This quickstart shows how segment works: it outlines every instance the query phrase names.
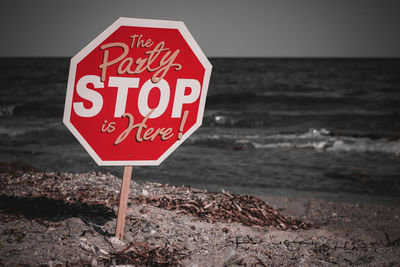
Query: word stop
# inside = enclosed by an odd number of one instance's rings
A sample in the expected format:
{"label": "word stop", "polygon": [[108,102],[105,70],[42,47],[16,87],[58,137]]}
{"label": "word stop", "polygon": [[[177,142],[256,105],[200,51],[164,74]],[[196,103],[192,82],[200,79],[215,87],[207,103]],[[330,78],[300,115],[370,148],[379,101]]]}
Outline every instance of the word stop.
{"label": "word stop", "polygon": [[[152,111],[150,118],[156,118],[162,115],[167,108],[170,98],[170,87],[167,81],[163,79],[157,83],[153,83],[150,78],[144,83],[140,89],[138,99],[138,108],[140,113],[144,118]],[[104,83],[101,81],[99,76],[93,75],[87,75],[78,80],[76,87],[76,93],[82,98],[92,103],[91,108],[86,108],[83,102],[73,102],[73,108],[76,114],[82,117],[92,117],[97,115],[101,110],[103,106],[103,97],[98,91],[88,88],[88,84],[92,84],[95,89],[104,88]],[[171,118],[181,118],[183,104],[189,104],[194,102],[199,98],[201,87],[199,81],[192,79],[177,79],[175,94],[173,102],[173,106]],[[108,83],[108,87],[117,87],[117,93],[114,117],[121,117],[125,112],[129,88],[138,88],[139,84],[140,78],[122,77],[110,77]],[[148,100],[151,90],[157,88],[160,92],[160,100],[156,108],[150,108],[148,104]],[[188,86],[191,89],[189,94],[185,95],[185,90]]]}

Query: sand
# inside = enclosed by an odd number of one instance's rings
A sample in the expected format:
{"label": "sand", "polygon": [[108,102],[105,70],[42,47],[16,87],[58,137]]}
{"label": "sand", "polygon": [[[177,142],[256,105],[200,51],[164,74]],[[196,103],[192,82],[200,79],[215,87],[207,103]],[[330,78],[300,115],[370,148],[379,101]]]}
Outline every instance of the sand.
{"label": "sand", "polygon": [[[34,266],[42,265],[53,266],[108,266],[112,265],[157,266],[291,266],[369,265],[374,266],[391,266],[400,264],[400,206],[329,202],[322,200],[264,196],[258,198],[236,195],[226,192],[212,193],[188,187],[180,187],[151,183],[137,184],[132,181],[124,240],[119,240],[114,237],[118,199],[121,180],[108,173],[44,173],[26,165],[1,163],[0,168],[1,207],[0,212],[0,265],[9,266],[23,265]],[[262,207],[265,213],[258,213]]]}

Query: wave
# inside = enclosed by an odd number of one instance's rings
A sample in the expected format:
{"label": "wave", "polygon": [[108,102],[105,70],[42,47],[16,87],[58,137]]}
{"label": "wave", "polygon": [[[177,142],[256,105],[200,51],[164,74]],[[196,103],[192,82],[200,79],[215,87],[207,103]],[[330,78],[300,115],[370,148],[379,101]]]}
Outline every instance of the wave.
{"label": "wave", "polygon": [[244,110],[239,107],[229,112],[220,110],[207,110],[202,123],[206,126],[231,127],[246,127],[250,128],[255,127],[268,128],[275,127],[282,128],[286,126],[290,126],[297,125],[300,129],[303,125],[307,125],[304,129],[313,127],[312,123],[318,127],[327,127],[332,126],[335,128],[340,128],[340,125],[347,124],[347,128],[362,131],[369,131],[374,128],[387,129],[398,133],[399,126],[393,122],[400,116],[400,112],[357,111],[345,109],[338,110],[312,111],[304,112],[300,110],[278,112],[274,111],[257,110],[257,107],[253,107],[252,111]]}
{"label": "wave", "polygon": [[323,97],[319,97],[314,95],[308,94],[302,94],[298,93],[294,94],[265,94],[267,93],[260,94],[244,92],[240,93],[220,93],[209,95],[207,98],[207,103],[212,105],[216,104],[227,103],[231,104],[238,103],[252,104],[259,103],[263,104],[268,103],[283,103],[300,105],[320,103],[322,101],[325,103],[337,102],[338,99],[342,100],[343,99],[349,101],[353,101],[355,100],[345,99],[339,96]]}
{"label": "wave", "polygon": [[332,140],[316,142],[295,143],[287,142],[283,142],[272,144],[265,144],[253,143],[254,147],[259,149],[278,148],[310,148],[322,151],[323,150],[327,151],[348,152],[363,152],[372,153],[376,152],[394,154],[392,155],[400,156],[400,141],[390,141],[382,139],[380,140],[370,140],[372,139],[357,140],[354,138],[347,138],[349,139],[336,140]]}
{"label": "wave", "polygon": [[23,123],[18,120],[12,122],[4,123],[0,124],[0,135],[11,137],[18,137],[31,134],[33,133],[37,133],[49,131],[57,131],[61,130],[66,131],[61,121],[56,119],[48,119],[46,120],[38,120],[24,121]]}
{"label": "wave", "polygon": [[[341,92],[339,91],[325,92],[321,87],[319,91],[315,89],[312,91],[307,93],[299,90],[293,91],[282,89],[278,92],[276,92],[269,90],[264,90],[261,92],[240,92],[216,93],[208,95],[206,103],[212,106],[223,104],[221,105],[236,105],[240,104],[251,105],[257,104],[266,105],[275,105],[279,106],[283,105],[287,106],[304,107],[304,106],[311,107],[333,107],[342,106],[355,107],[367,104],[370,106],[382,107],[382,103],[387,107],[397,108],[400,99],[396,96],[392,95],[382,95],[371,97],[363,92],[357,94],[349,97],[348,92]],[[380,102],[377,102],[377,97]]]}
{"label": "wave", "polygon": [[2,105],[0,105],[0,117],[6,117],[13,116],[14,114],[15,108],[18,106],[15,104],[10,104],[12,105],[6,104]]}
{"label": "wave", "polygon": [[234,134],[214,135],[193,137],[188,140],[194,145],[203,145],[216,148],[230,148],[236,150],[259,149],[313,149],[317,151],[336,152],[371,153],[382,153],[391,154],[396,156],[400,156],[400,138],[396,139],[385,137],[354,135],[356,136],[346,135],[336,135],[325,129],[310,129],[309,131],[301,133],[282,133],[267,135],[246,135],[242,136]]}
{"label": "wave", "polygon": [[48,101],[37,101],[25,102],[13,104],[0,104],[0,117],[28,117],[45,118],[58,117],[62,116],[64,108],[64,104],[59,101],[55,101],[54,99],[48,99]]}

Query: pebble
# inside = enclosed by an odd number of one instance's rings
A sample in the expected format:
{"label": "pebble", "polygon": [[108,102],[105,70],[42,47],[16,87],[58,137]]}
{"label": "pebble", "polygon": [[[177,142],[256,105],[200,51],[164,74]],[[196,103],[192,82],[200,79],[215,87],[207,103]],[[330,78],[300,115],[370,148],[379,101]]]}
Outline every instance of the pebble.
{"label": "pebble", "polygon": [[57,260],[52,260],[48,262],[48,266],[50,267],[61,266],[65,266],[63,263]]}
{"label": "pebble", "polygon": [[150,227],[149,226],[149,225],[144,226],[146,227],[141,228],[141,230],[143,233],[147,233],[151,231]]}
{"label": "pebble", "polygon": [[232,247],[228,248],[225,252],[224,257],[224,261],[226,262],[230,260],[233,256],[235,256],[236,253],[235,250]]}
{"label": "pebble", "polygon": [[109,238],[109,242],[114,246],[118,248],[122,248],[126,246],[125,242],[121,240],[114,236]]}
{"label": "pebble", "polygon": [[99,252],[105,255],[109,255],[109,252],[103,249],[100,249]]}
{"label": "pebble", "polygon": [[164,221],[164,216],[160,214],[158,214],[157,216],[156,214],[156,219],[159,221]]}
{"label": "pebble", "polygon": [[148,195],[149,197],[149,193],[146,189],[142,189],[142,192],[143,196],[147,197]]}
{"label": "pebble", "polygon": [[92,250],[91,246],[81,241],[80,242],[80,247],[87,251],[92,251]]}
{"label": "pebble", "polygon": [[91,261],[91,266],[94,267],[98,266],[98,264],[96,258],[93,258]]}

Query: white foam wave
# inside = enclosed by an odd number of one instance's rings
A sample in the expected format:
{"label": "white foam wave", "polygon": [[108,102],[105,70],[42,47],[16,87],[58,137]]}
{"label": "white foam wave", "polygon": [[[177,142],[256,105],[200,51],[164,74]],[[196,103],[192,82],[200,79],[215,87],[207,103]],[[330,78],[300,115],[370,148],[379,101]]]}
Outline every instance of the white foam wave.
{"label": "white foam wave", "polygon": [[12,116],[14,115],[14,111],[17,106],[18,105],[0,105],[0,117]]}
{"label": "white foam wave", "polygon": [[398,156],[400,155],[400,141],[398,140],[394,141],[383,139],[372,140],[368,138],[344,138],[337,140],[331,146],[326,149],[329,151],[335,151],[358,152],[365,152],[372,153],[376,152],[385,153],[389,153]]}
{"label": "white foam wave", "polygon": [[265,135],[257,134],[253,135],[243,134],[228,134],[200,135],[190,138],[192,144],[203,144],[215,146],[216,142],[220,143],[231,144],[234,146],[246,144],[246,147],[252,147],[256,149],[288,149],[292,148],[297,149],[314,149],[319,151],[338,152],[373,153],[385,153],[400,156],[400,140],[391,140],[386,138],[372,139],[368,137],[334,136],[327,129],[310,129],[309,131],[302,133],[274,134],[270,135]]}
{"label": "white foam wave", "polygon": [[260,149],[277,148],[313,148],[318,150],[322,150],[329,146],[329,142],[325,142],[324,141],[320,142],[314,142],[298,143],[282,142],[266,144],[254,143],[253,144],[256,149]]}
{"label": "white foam wave", "polygon": [[266,138],[270,139],[298,139],[317,138],[326,137],[330,135],[330,132],[327,130],[323,128],[321,129],[317,129],[311,128],[310,130],[304,133],[300,134],[296,133],[290,134],[279,134],[271,135]]}
{"label": "white foam wave", "polygon": [[[365,137],[332,136],[328,135],[330,132],[324,130],[311,130],[304,134],[291,134],[270,136],[264,140],[264,142],[253,142],[254,147],[257,149],[286,148],[309,148],[318,150],[342,152],[376,153],[387,153],[400,156],[400,140],[391,140],[384,138],[376,139],[372,139]],[[278,136],[280,140],[276,142],[272,142],[264,143],[268,139],[278,139]]]}

